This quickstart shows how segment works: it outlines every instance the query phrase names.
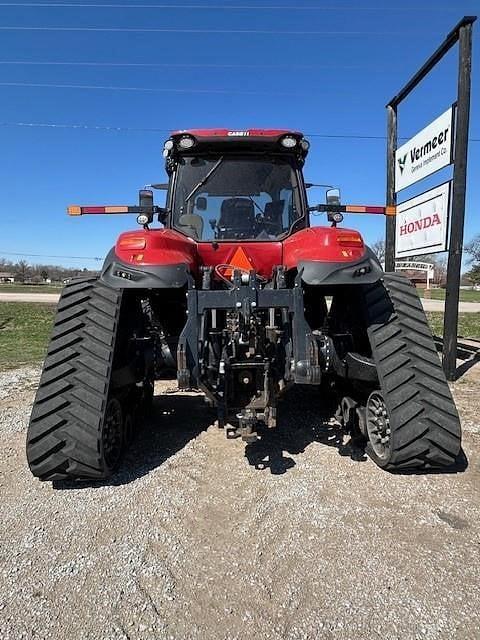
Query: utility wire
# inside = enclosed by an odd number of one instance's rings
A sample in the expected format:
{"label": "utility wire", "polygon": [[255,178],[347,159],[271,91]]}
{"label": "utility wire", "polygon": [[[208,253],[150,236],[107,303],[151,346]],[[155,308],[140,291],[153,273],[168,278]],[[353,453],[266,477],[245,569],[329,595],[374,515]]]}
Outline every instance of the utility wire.
{"label": "utility wire", "polygon": [[285,5],[207,5],[191,4],[183,5],[161,4],[135,4],[99,3],[92,4],[84,3],[54,3],[44,2],[42,3],[25,2],[21,3],[0,3],[0,7],[50,8],[110,8],[133,9],[152,9],[209,10],[256,10],[279,11],[375,11],[383,12],[388,11],[433,11],[457,11],[457,8],[444,6],[440,7],[413,6],[409,7],[401,6],[390,7],[386,6],[354,6],[339,5],[319,6]]}
{"label": "utility wire", "polygon": [[75,259],[88,260],[101,261],[104,259],[99,257],[85,256],[79,256],[57,255],[41,254],[4,251],[0,249],[0,255],[7,255],[29,257],[41,257],[46,258],[69,259]]}
{"label": "utility wire", "polygon": [[213,89],[180,89],[168,88],[146,87],[136,87],[101,85],[83,85],[69,84],[14,82],[0,82],[0,86],[13,87],[59,88],[90,90],[108,90],[155,93],[206,94],[224,94],[247,95],[264,95],[287,96],[291,95],[291,92],[254,91]]}
{"label": "utility wire", "polygon": [[[137,132],[160,133],[170,134],[176,128],[148,128],[100,125],[95,125],[63,123],[41,123],[19,122],[0,122],[0,127],[21,127],[44,128],[100,130],[119,132]],[[354,134],[336,134],[314,133],[305,133],[306,137],[311,137],[339,139],[379,140],[386,140],[386,136],[380,135]],[[480,138],[469,138],[469,142],[480,142]],[[408,137],[400,137],[399,140],[408,140]]]}
{"label": "utility wire", "polygon": [[263,30],[241,29],[202,29],[180,28],[132,28],[110,27],[47,27],[17,26],[0,26],[0,31],[35,31],[58,32],[106,32],[171,33],[202,34],[232,34],[255,35],[295,35],[352,36],[398,37],[403,36],[426,36],[425,31],[398,31],[394,32],[381,30],[382,31],[319,31]]}
{"label": "utility wire", "polygon": [[136,67],[159,68],[195,68],[244,69],[304,69],[308,70],[323,69],[353,69],[357,70],[361,69],[370,71],[391,72],[391,68],[378,69],[378,67],[373,67],[369,68],[364,65],[313,65],[291,64],[287,63],[283,64],[247,64],[201,63],[176,63],[112,62],[87,61],[14,61],[0,60],[0,65],[24,65],[47,66],[80,66],[103,67]]}
{"label": "utility wire", "polygon": [[[167,128],[145,128],[98,125],[74,124],[50,123],[36,123],[14,122],[0,122],[0,126],[5,127],[31,127],[69,129],[86,129],[112,131],[144,132],[153,133],[161,133],[170,134],[175,128],[165,129]],[[385,140],[386,136],[364,135],[360,134],[356,135],[342,134],[305,133],[305,135],[310,137],[331,138],[360,139]]]}

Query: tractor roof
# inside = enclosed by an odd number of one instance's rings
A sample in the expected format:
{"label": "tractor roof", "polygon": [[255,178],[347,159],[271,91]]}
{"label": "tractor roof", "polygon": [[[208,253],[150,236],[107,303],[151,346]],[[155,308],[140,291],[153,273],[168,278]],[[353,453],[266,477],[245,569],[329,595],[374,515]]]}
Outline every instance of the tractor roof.
{"label": "tractor roof", "polygon": [[196,129],[178,130],[171,133],[171,138],[184,135],[190,135],[196,138],[208,139],[221,138],[272,138],[276,140],[282,136],[287,135],[302,138],[303,134],[295,130],[285,129],[245,129],[241,130],[237,129],[215,128],[209,129]]}
{"label": "tractor roof", "polygon": [[165,157],[173,157],[178,155],[189,155],[207,152],[231,152],[235,153],[242,152],[252,153],[263,152],[285,153],[295,156],[300,159],[304,159],[308,151],[309,144],[300,131],[285,129],[215,129],[190,129],[174,131],[165,143],[164,152]]}

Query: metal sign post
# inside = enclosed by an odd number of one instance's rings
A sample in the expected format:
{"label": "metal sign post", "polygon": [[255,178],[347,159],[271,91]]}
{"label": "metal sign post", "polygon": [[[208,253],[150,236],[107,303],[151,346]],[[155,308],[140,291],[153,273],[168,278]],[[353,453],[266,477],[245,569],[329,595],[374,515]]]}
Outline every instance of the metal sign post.
{"label": "metal sign post", "polygon": [[471,78],[472,32],[472,21],[462,25],[459,30],[459,56],[457,118],[456,123],[453,182],[452,213],[448,264],[447,271],[447,282],[445,306],[443,354],[443,365],[447,380],[454,380],[456,369],[459,293],[463,244],[468,142]]}
{"label": "metal sign post", "polygon": [[[468,138],[470,102],[472,39],[472,26],[477,16],[465,16],[447,36],[438,48],[419,70],[392,100],[387,105],[387,205],[396,205],[395,167],[397,146],[397,116],[398,106],[455,44],[459,41],[459,60],[455,138],[452,206],[444,324],[443,367],[448,380],[455,380],[457,341],[459,291],[463,242]],[[386,244],[385,271],[392,271],[395,267],[395,220],[387,216],[386,225]]]}

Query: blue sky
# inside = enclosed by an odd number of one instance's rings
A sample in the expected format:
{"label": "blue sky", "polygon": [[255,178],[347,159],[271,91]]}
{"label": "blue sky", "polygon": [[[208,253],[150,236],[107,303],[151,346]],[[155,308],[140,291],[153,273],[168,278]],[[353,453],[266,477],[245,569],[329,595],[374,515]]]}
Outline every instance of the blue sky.
{"label": "blue sky", "polygon": [[[135,219],[117,216],[68,218],[65,213],[66,204],[136,204],[138,188],[147,183],[164,180],[162,147],[169,130],[178,128],[223,126],[236,130],[251,127],[292,127],[311,135],[312,146],[305,170],[307,180],[340,186],[344,203],[381,204],[385,201],[385,140],[328,138],[321,135],[352,135],[381,136],[385,135],[385,104],[423,62],[462,16],[476,13],[478,1],[425,0],[365,0],[361,2],[297,0],[214,0],[201,3],[197,0],[85,0],[74,7],[19,6],[0,6],[0,27],[23,27],[0,32],[0,123],[84,124],[92,129],[15,126],[0,126],[2,157],[0,231],[0,256],[16,259],[5,252],[77,256],[104,256],[121,230],[135,227]],[[399,108],[399,135],[409,137],[449,107],[456,95],[457,48],[453,49],[430,77]],[[480,232],[480,182],[478,178],[480,142],[470,143],[467,200],[466,239]],[[479,81],[480,43],[478,22],[474,26],[474,55],[470,137],[480,140]],[[383,236],[384,220],[373,216],[350,216],[346,223],[361,230],[370,243]],[[449,168],[401,193],[403,199],[451,177]],[[94,267],[98,261],[30,257],[28,261]],[[99,31],[29,30],[30,26],[44,28],[155,29],[159,31]],[[76,85],[87,87],[125,87],[125,90],[18,86],[23,84]],[[311,191],[311,204],[324,200],[322,191]],[[18,62],[51,63],[103,63],[94,65],[70,64],[5,64]],[[172,8],[144,8],[146,4],[168,5]],[[93,127],[120,127],[128,130],[112,131]],[[84,5],[115,4],[113,8]],[[137,131],[151,128],[166,132]]]}

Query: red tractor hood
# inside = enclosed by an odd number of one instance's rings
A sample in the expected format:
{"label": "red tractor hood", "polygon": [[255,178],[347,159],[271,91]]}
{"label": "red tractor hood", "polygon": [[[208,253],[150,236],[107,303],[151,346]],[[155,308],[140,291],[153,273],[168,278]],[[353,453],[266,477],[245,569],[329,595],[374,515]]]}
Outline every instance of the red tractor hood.
{"label": "red tractor hood", "polygon": [[235,267],[255,270],[262,276],[268,279],[272,276],[272,270],[277,265],[284,265],[287,270],[295,269],[300,263],[313,262],[325,262],[346,263],[360,260],[365,254],[365,246],[359,233],[353,230],[328,227],[315,227],[302,230],[282,241],[198,242],[176,231],[169,229],[138,230],[121,234],[115,246],[115,253],[122,262],[136,266],[186,264],[191,272],[197,273],[201,266],[231,265]]}

